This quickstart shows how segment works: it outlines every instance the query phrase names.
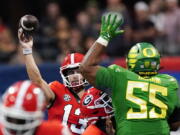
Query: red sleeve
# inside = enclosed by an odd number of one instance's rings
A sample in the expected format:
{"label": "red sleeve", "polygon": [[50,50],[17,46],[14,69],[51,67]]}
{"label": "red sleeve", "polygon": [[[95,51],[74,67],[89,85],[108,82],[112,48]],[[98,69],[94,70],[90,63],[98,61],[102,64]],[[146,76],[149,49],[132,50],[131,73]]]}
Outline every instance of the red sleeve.
{"label": "red sleeve", "polygon": [[47,122],[42,122],[42,124],[37,128],[36,133],[35,135],[71,135],[71,134],[67,127],[63,126],[59,121],[45,121]]}
{"label": "red sleeve", "polygon": [[106,135],[106,134],[94,125],[89,125],[83,133],[82,135]]}
{"label": "red sleeve", "polygon": [[59,94],[60,90],[61,89],[65,87],[64,85],[57,81],[54,81],[49,84],[49,85],[52,91],[57,95]]}
{"label": "red sleeve", "polygon": [[58,97],[63,94],[61,93],[62,91],[60,90],[65,88],[65,86],[64,85],[57,81],[52,81],[54,82],[49,83],[50,88],[53,92],[55,94],[55,98],[51,103],[47,105],[47,109],[50,109],[53,105],[57,97]]}

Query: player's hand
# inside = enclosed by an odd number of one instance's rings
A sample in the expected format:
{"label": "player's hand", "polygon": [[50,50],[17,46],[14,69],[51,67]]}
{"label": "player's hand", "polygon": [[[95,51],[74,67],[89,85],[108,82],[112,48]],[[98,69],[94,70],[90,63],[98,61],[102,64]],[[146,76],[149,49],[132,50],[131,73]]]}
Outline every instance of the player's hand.
{"label": "player's hand", "polygon": [[27,36],[23,33],[23,29],[21,28],[20,28],[18,30],[18,35],[19,41],[23,49],[24,48],[32,48],[33,44],[33,37],[31,36]]}
{"label": "player's hand", "polygon": [[113,124],[111,120],[111,118],[106,118],[106,133],[109,135],[115,135],[115,130],[113,126]]}
{"label": "player's hand", "polygon": [[118,14],[112,13],[107,14],[109,15],[103,15],[101,20],[101,24],[100,37],[101,37],[109,42],[112,38],[117,36],[118,35],[122,34],[125,31],[123,30],[119,30],[119,28],[122,24],[123,22],[123,18],[121,17],[118,18]]}

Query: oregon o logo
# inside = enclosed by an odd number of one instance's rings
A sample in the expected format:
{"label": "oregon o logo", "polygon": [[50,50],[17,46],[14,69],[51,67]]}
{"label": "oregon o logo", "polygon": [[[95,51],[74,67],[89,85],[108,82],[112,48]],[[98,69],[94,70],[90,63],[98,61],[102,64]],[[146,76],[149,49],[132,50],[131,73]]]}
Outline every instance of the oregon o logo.
{"label": "oregon o logo", "polygon": [[143,49],[143,55],[147,57],[152,57],[156,56],[156,50],[153,48],[147,48]]}

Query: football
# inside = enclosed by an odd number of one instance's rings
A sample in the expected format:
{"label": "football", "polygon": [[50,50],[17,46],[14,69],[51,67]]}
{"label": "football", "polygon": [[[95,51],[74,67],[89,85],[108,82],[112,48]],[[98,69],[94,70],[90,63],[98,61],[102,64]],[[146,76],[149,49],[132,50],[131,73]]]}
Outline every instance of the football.
{"label": "football", "polygon": [[31,15],[25,15],[23,16],[22,16],[20,20],[19,25],[25,32],[30,33],[31,33],[37,30],[39,26],[39,21],[38,20],[35,16]]}

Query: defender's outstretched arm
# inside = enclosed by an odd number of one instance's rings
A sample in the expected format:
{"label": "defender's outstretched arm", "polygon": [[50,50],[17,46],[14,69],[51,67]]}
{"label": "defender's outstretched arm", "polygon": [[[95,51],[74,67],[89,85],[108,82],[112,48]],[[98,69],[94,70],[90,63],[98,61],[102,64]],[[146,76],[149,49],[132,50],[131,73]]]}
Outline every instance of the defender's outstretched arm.
{"label": "defender's outstretched arm", "polygon": [[119,26],[123,23],[123,20],[121,16],[119,19],[117,14],[108,14],[108,17],[107,15],[102,16],[101,25],[100,36],[86,54],[80,67],[80,69],[83,75],[88,81],[91,85],[95,86],[95,77],[97,72],[100,67],[98,65],[101,59],[101,56],[103,52],[107,46],[109,41],[114,37],[124,32],[123,30],[118,30]]}

